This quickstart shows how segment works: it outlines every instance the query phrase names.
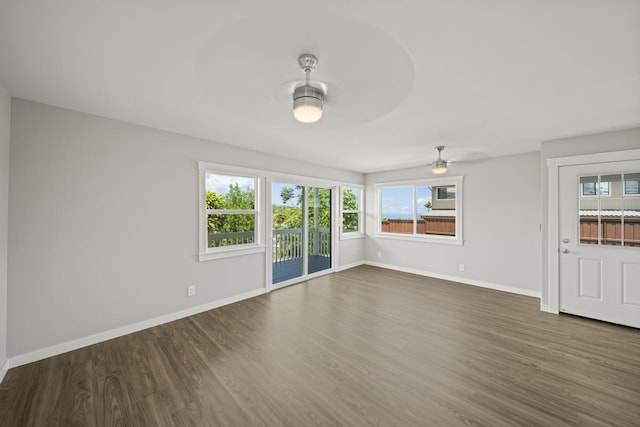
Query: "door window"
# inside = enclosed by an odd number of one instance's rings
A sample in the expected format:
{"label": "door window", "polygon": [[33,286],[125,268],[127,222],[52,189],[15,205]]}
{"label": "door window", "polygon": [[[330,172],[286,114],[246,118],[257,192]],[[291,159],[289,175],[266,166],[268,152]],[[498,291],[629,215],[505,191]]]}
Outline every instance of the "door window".
{"label": "door window", "polygon": [[610,246],[640,247],[640,197],[636,189],[640,178],[640,172],[618,174],[600,175],[594,174],[580,177],[579,184],[579,228],[580,244]]}

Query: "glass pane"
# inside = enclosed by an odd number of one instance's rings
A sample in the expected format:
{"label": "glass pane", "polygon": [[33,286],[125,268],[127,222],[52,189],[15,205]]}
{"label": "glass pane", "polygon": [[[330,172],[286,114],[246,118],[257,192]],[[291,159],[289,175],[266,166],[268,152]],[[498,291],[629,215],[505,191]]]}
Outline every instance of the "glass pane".
{"label": "glass pane", "polygon": [[421,234],[426,234],[426,226],[425,215],[432,210],[432,187],[426,186],[416,186],[416,211],[417,215],[416,224],[416,233],[420,235]]}
{"label": "glass pane", "polygon": [[278,283],[304,275],[303,250],[303,219],[304,187],[285,183],[273,183],[272,190],[272,283]]}
{"label": "glass pane", "polygon": [[602,245],[613,246],[622,246],[622,234],[623,230],[622,217],[622,174],[615,174],[613,175],[604,175],[600,177],[599,189],[600,209],[600,241]]}
{"label": "glass pane", "polygon": [[433,206],[432,197],[432,187],[428,186],[416,186],[416,209],[418,218],[432,210]]}
{"label": "glass pane", "polygon": [[254,243],[255,239],[255,214],[208,214],[208,248]]}
{"label": "glass pane", "polygon": [[345,188],[344,187],[342,197],[342,206],[343,210],[347,211],[352,210],[359,210],[359,190],[355,189]]}
{"label": "glass pane", "polygon": [[640,180],[625,180],[625,195],[636,195],[640,194]]}
{"label": "glass pane", "polygon": [[604,175],[600,177],[599,192],[599,196],[607,196],[622,197],[622,174],[616,174],[614,175]]}
{"label": "glass pane", "polygon": [[640,173],[630,173],[628,174],[624,174],[624,196],[631,196],[640,195]]}
{"label": "glass pane", "polygon": [[445,186],[435,187],[421,187],[429,190],[431,194],[429,198],[431,201],[430,207],[427,212],[421,215],[422,224],[418,223],[418,233],[422,234],[446,236],[455,236],[456,228],[456,186]]}
{"label": "glass pane", "polygon": [[390,233],[413,234],[414,213],[413,200],[413,186],[397,187],[382,188],[380,192],[381,198],[381,231]]}
{"label": "glass pane", "polygon": [[230,209],[255,210],[255,185],[256,181],[254,178],[217,174],[206,171],[205,176],[206,199],[207,209]]}
{"label": "glass pane", "polygon": [[[581,244],[598,244],[599,235],[598,231],[599,217],[599,202],[597,198],[580,196],[579,205],[579,240]],[[584,189],[583,183],[580,188]]]}
{"label": "glass pane", "polygon": [[309,186],[308,196],[308,274],[310,274],[331,268],[331,199],[332,193],[331,189],[310,187]]}
{"label": "glass pane", "polygon": [[640,247],[640,197],[630,197],[624,199],[623,203],[624,209],[624,246],[635,247]]}
{"label": "glass pane", "polygon": [[598,176],[587,176],[580,178],[580,194],[582,197],[589,196],[597,196]]}
{"label": "glass pane", "polygon": [[604,195],[600,197],[600,212],[599,210],[601,227],[600,236],[600,242],[602,245],[615,246],[622,246],[622,199],[617,197],[605,197]]}
{"label": "glass pane", "polygon": [[455,199],[455,193],[456,195],[455,186],[446,186],[444,187],[436,187],[437,189],[436,196],[436,200],[451,200]]}
{"label": "glass pane", "polygon": [[354,212],[355,213],[343,213],[343,233],[352,232],[356,232],[360,229],[358,225],[359,214]]}

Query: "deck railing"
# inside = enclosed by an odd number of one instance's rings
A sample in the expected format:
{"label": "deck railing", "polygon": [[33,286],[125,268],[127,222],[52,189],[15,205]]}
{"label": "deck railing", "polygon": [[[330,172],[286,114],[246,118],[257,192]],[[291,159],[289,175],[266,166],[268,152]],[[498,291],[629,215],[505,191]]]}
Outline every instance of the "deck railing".
{"label": "deck railing", "polygon": [[272,259],[274,263],[300,258],[303,256],[302,239],[302,229],[296,228],[298,229],[289,229],[273,230],[272,243]]}
{"label": "deck railing", "polygon": [[[303,254],[302,246],[303,230],[299,228],[291,229],[273,230],[272,246],[273,252],[273,263],[302,258]],[[309,255],[315,255],[329,257],[331,254],[331,234],[329,228],[309,228]]]}
{"label": "deck railing", "polygon": [[210,248],[215,247],[220,247],[236,245],[243,244],[250,244],[254,242],[254,231],[249,231],[245,232],[219,233],[208,234],[208,244]]}
{"label": "deck railing", "polygon": [[[303,243],[303,231],[300,227],[293,229],[289,229],[273,230],[272,246],[273,252],[273,262],[279,262],[302,258],[303,254],[302,241]],[[331,256],[331,233],[329,228],[309,228],[309,255],[315,255],[328,257]],[[254,242],[254,231],[246,232],[208,234],[209,247],[219,247],[243,244],[250,244]]]}

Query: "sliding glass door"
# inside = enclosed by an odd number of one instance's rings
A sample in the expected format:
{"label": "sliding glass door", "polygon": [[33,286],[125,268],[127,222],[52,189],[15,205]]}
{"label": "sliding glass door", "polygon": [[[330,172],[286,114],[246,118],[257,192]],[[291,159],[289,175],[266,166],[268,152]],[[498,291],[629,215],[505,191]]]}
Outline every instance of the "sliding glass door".
{"label": "sliding glass door", "polygon": [[279,182],[272,182],[272,225],[271,238],[272,246],[271,250],[272,256],[271,273],[272,284],[276,287],[294,283],[309,275],[332,269],[332,220],[331,216],[332,194],[332,188],[310,187],[293,183]]}
{"label": "sliding glass door", "polygon": [[331,226],[332,220],[331,216],[332,194],[332,190],[328,188],[309,187],[308,190],[307,216],[308,220],[308,273],[311,274],[331,268],[331,257],[332,241]]}

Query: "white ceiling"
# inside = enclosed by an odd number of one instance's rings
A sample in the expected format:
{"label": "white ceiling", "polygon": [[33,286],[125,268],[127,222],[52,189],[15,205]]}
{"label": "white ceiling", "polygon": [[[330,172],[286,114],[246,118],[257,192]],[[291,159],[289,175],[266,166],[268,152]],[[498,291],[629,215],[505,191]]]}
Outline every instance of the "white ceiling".
{"label": "white ceiling", "polygon": [[[460,160],[538,150],[541,140],[640,126],[640,1],[636,0],[315,0],[199,0],[122,0],[100,1],[72,0],[0,0],[0,80],[13,96],[201,138],[361,172],[369,172],[427,164],[436,158],[435,145],[446,145],[445,158]],[[309,126],[294,121],[288,92],[303,76],[296,59],[304,51],[319,57],[318,69],[311,77],[328,85],[324,119]]]}

